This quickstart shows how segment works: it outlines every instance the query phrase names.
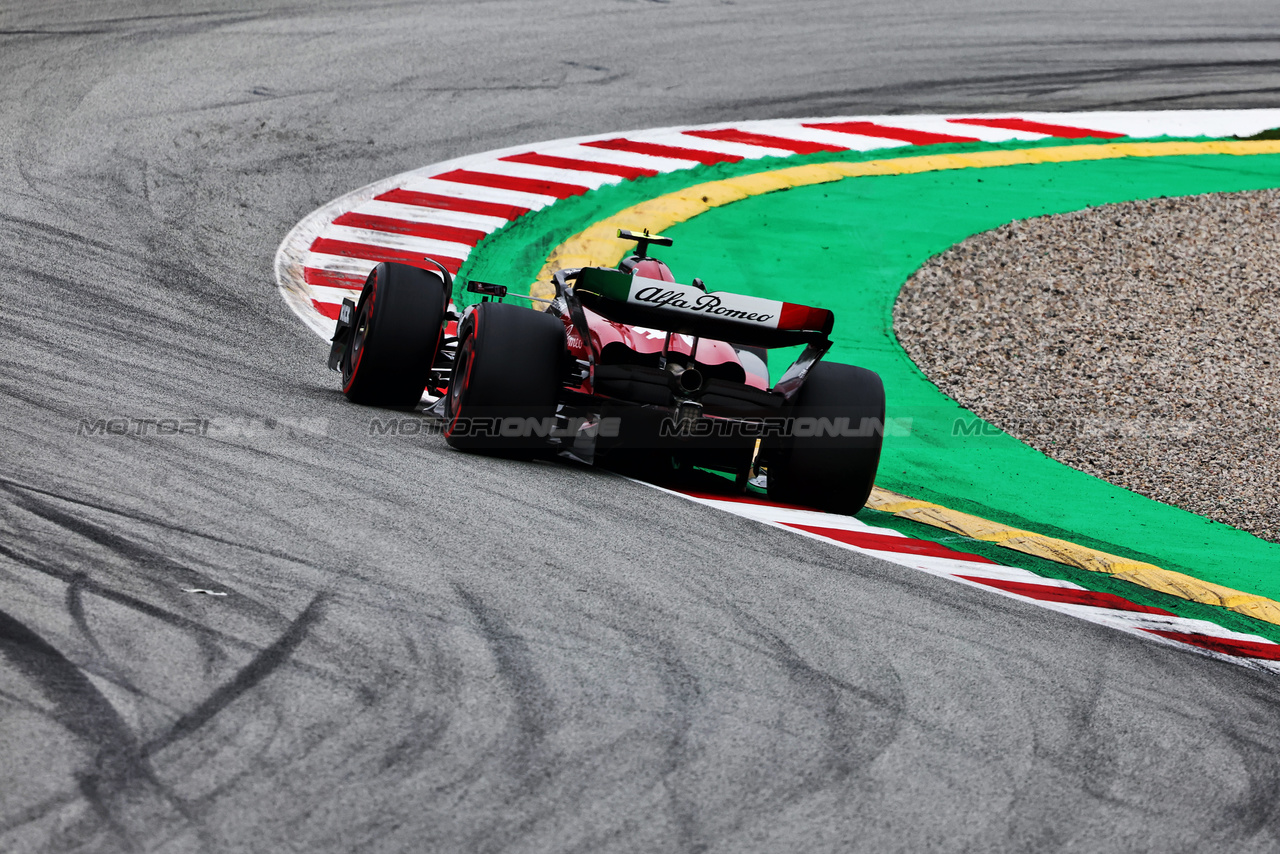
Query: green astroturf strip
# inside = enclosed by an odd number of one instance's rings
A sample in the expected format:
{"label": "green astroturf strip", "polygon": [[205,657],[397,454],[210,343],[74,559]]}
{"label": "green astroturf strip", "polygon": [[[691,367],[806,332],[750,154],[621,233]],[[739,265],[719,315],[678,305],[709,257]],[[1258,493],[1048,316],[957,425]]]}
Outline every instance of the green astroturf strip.
{"label": "green astroturf strip", "polygon": [[[965,434],[981,421],[946,397],[922,375],[897,344],[891,325],[892,305],[902,284],[924,261],[967,237],[1015,220],[1125,200],[1280,187],[1280,155],[1206,155],[970,169],[912,175],[856,178],[755,197],[713,210],[668,231],[677,244],[661,253],[682,282],[700,275],[709,287],[823,306],[836,311],[835,346],[829,358],[875,369],[885,380],[891,418],[910,418],[910,435],[888,435],[877,482],[880,486],[998,521],[1151,563],[1242,590],[1280,600],[1280,546],[1134,494],[1068,468],[991,428]],[[707,180],[809,162],[878,159],[922,154],[917,148],[839,157],[823,155],[695,169],[603,189],[522,218],[484,241],[461,274],[520,286],[531,280],[554,245],[592,223],[639,201]],[[1140,601],[1134,586],[1083,571],[1070,580]],[[1160,606],[1190,616],[1229,615],[1161,597]],[[1035,147],[1022,144],[931,146],[922,153]],[[1025,565],[1025,556],[1000,549],[1000,562]],[[1242,617],[1253,631],[1271,635],[1259,622]],[[917,536],[940,539],[921,526]]]}

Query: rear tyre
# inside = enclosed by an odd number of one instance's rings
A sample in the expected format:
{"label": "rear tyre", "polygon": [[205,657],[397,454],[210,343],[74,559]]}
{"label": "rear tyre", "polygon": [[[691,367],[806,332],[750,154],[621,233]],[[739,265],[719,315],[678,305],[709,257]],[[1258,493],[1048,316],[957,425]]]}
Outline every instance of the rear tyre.
{"label": "rear tyre", "polygon": [[864,507],[873,485],[881,449],[885,408],[884,384],[876,373],[857,366],[820,362],[812,367],[789,415],[796,418],[792,436],[768,449],[768,492],[771,499],[817,507],[826,511],[852,515]]}
{"label": "rear tyre", "polygon": [[489,302],[480,304],[466,316],[459,331],[459,343],[446,398],[446,441],[453,447],[464,450],[509,455],[530,455],[548,447],[548,433],[554,428],[556,408],[560,396],[567,352],[564,326],[557,317],[510,304]]}
{"label": "rear tyre", "polygon": [[431,369],[439,350],[449,295],[440,276],[419,268],[393,263],[381,263],[370,272],[356,308],[351,340],[342,359],[343,392],[351,402],[372,406],[409,407],[419,402],[431,376]]}

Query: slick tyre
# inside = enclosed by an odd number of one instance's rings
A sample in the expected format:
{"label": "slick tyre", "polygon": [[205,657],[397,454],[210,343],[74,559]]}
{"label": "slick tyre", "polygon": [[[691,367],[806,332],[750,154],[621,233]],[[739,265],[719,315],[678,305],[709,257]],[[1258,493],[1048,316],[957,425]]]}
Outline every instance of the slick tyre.
{"label": "slick tyre", "polygon": [[351,402],[372,406],[409,407],[418,403],[431,376],[431,369],[439,350],[449,295],[441,277],[433,272],[397,263],[381,263],[370,272],[356,307],[351,342],[342,361],[343,392]]}
{"label": "slick tyre", "polygon": [[825,511],[853,515],[865,505],[873,486],[881,450],[886,401],[882,381],[876,373],[856,366],[822,362],[812,368],[789,415],[795,418],[791,436],[767,448],[768,493],[772,499],[816,507]]}
{"label": "slick tyre", "polygon": [[459,331],[459,343],[446,398],[445,415],[447,444],[462,450],[514,456],[531,456],[548,447],[548,435],[553,428],[566,364],[566,339],[563,325],[556,317],[511,304],[491,302],[482,303],[466,316]]}

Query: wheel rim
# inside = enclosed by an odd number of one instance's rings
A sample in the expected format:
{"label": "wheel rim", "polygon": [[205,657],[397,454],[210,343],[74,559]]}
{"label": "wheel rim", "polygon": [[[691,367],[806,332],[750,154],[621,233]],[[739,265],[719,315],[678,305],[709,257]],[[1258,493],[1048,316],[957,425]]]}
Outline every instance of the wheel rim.
{"label": "wheel rim", "polygon": [[466,389],[474,348],[474,335],[467,335],[458,349],[455,358],[453,373],[447,392],[447,409],[446,414],[449,424],[447,433],[452,433],[454,425],[461,409],[461,401]]}
{"label": "wheel rim", "polygon": [[362,302],[357,314],[356,322],[353,330],[351,342],[344,363],[344,385],[348,385],[359,361],[367,335],[370,315],[367,302]]}

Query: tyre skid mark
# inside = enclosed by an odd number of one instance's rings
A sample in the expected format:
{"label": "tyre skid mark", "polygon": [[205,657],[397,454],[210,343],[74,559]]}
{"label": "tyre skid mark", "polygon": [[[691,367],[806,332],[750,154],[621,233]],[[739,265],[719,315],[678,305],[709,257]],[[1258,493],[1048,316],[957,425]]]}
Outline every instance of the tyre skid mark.
{"label": "tyre skid mark", "polygon": [[322,616],[329,596],[318,593],[277,640],[259,652],[231,678],[193,709],[180,717],[164,734],[147,742],[142,749],[143,755],[149,756],[191,735],[233,702],[265,679],[290,660],[298,646],[305,640],[313,626]]}
{"label": "tyre skid mark", "polygon": [[[168,552],[156,550],[76,514],[65,511],[31,495],[22,495],[9,491],[18,507],[70,534],[80,537],[120,558],[126,565],[140,571],[156,583],[158,589],[176,603],[180,587],[221,588],[225,585],[170,557]],[[45,561],[24,556],[0,544],[0,553],[70,584],[85,573],[57,567]],[[279,621],[281,617],[277,612],[258,603],[249,597],[237,596],[237,605],[251,616],[268,623]],[[185,619],[125,594],[126,603],[160,619]],[[97,582],[81,581],[82,588],[111,598],[110,588]]]}
{"label": "tyre skid mark", "polygon": [[[121,845],[128,850],[136,850],[135,836],[153,832],[158,823],[175,825],[174,834],[193,833],[202,838],[206,834],[183,800],[171,793],[155,773],[150,761],[156,753],[192,735],[222,711],[289,661],[322,613],[328,597],[320,593],[275,642],[255,654],[251,660],[192,710],[179,717],[163,734],[144,743],[82,669],[51,644],[8,613],[0,610],[0,657],[35,686],[49,702],[51,710],[30,709],[48,717],[93,751],[92,767],[77,774],[77,793]],[[75,801],[77,796],[62,795],[25,809],[7,828],[23,826]],[[83,619],[83,609],[74,603],[85,583],[74,579],[68,589],[69,604],[76,622],[97,652],[102,653]]]}
{"label": "tyre skid mark", "polygon": [[[180,801],[172,796],[158,780],[136,736],[113,705],[91,682],[84,672],[45,639],[6,612],[0,610],[0,656],[41,691],[52,707],[50,717],[93,752],[92,768],[78,774],[78,792],[118,840],[130,850],[137,848],[130,826],[152,828],[156,811],[177,815],[185,823],[190,819]],[[149,813],[142,821],[131,819],[140,810]],[[135,803],[140,797],[145,804]]]}
{"label": "tyre skid mark", "polygon": [[515,725],[520,735],[514,741],[516,748],[507,765],[511,774],[521,781],[531,781],[541,776],[540,755],[550,727],[541,710],[551,710],[553,704],[546,686],[537,675],[534,660],[521,636],[512,630],[495,610],[486,605],[481,598],[459,584],[454,584],[455,593],[473,618],[494,661],[498,676],[515,699],[514,708]]}
{"label": "tyre skid mark", "polygon": [[[794,687],[794,694],[788,694],[789,702],[805,703],[811,697],[814,711],[828,727],[830,751],[822,760],[822,769],[838,780],[850,777],[865,769],[896,741],[906,709],[905,700],[898,691],[889,696],[816,668],[775,631],[731,604],[729,608],[741,629],[762,644],[761,654],[778,664]],[[854,720],[860,728],[878,725],[877,712],[887,718],[883,723],[884,732],[878,732],[870,750],[858,750],[866,743],[853,728]],[[841,711],[842,701],[848,699],[864,707],[864,714],[852,719]],[[810,791],[816,791],[826,784],[816,779]],[[898,683],[890,682],[896,689]]]}
{"label": "tyre skid mark", "polygon": [[117,668],[113,666],[113,658],[102,646],[89,624],[84,601],[84,594],[89,582],[88,576],[78,572],[67,586],[65,602],[66,609],[80,635],[88,644],[96,660],[96,666],[110,670],[106,677],[135,696],[145,696],[145,692]]}
{"label": "tyre skid mark", "polygon": [[850,517],[757,499],[719,496],[669,489],[636,480],[647,486],[787,531],[1004,596],[1117,629],[1144,638],[1250,668],[1280,674],[1280,645],[1260,636],[1231,631],[1208,621],[1182,617],[1160,609],[1141,605],[1118,596],[1091,591],[1070,582],[1044,578],[1020,567],[997,564],[984,557],[968,554],[929,541],[912,538],[891,529],[877,528]]}
{"label": "tyre skid mark", "polygon": [[80,579],[78,595],[92,594],[126,607],[185,632],[206,634],[222,643],[244,649],[254,649],[254,645],[250,642],[205,625],[197,621],[121,591],[87,577],[82,572],[63,568],[26,556],[0,543],[0,556],[8,559],[19,565],[69,585]]}
{"label": "tyre skid mark", "polygon": [[[179,612],[114,588],[110,579],[98,579],[83,570],[66,567],[44,558],[25,554],[0,541],[0,557],[66,585],[65,602],[68,615],[99,661],[111,661],[111,656],[101,646],[89,624],[86,597],[93,596],[123,607],[177,630],[193,640],[202,651],[206,670],[227,659],[227,649],[258,653],[262,644],[222,630]],[[80,525],[76,533],[88,533],[90,541],[100,545],[123,547],[112,551],[125,559],[130,567],[148,572],[160,592],[166,594],[174,606],[183,607],[187,603],[167,570],[197,579],[197,583],[208,585],[216,583],[197,572],[83,519],[79,519]],[[284,625],[286,634],[295,624],[282,614],[238,593],[227,601],[242,615],[248,615],[266,626]],[[33,494],[56,498],[173,530],[179,530],[163,522],[65,498],[43,490],[23,488]],[[141,697],[144,693],[122,674],[112,671],[99,675]],[[309,675],[333,683],[335,676],[326,670],[298,662],[298,667]],[[17,505],[30,510],[29,502],[14,494]],[[13,494],[12,483],[0,482],[0,488]],[[191,531],[183,532],[220,542],[228,542]],[[216,586],[225,589],[226,583],[217,582]],[[62,518],[60,514],[52,514],[54,519]],[[49,516],[37,513],[41,519]],[[82,562],[90,562],[87,555]]]}
{"label": "tyre skid mark", "polygon": [[0,835],[7,834],[16,829],[40,820],[50,813],[76,803],[83,796],[77,792],[65,792],[48,798],[38,803],[12,814],[8,821],[0,824]]}

